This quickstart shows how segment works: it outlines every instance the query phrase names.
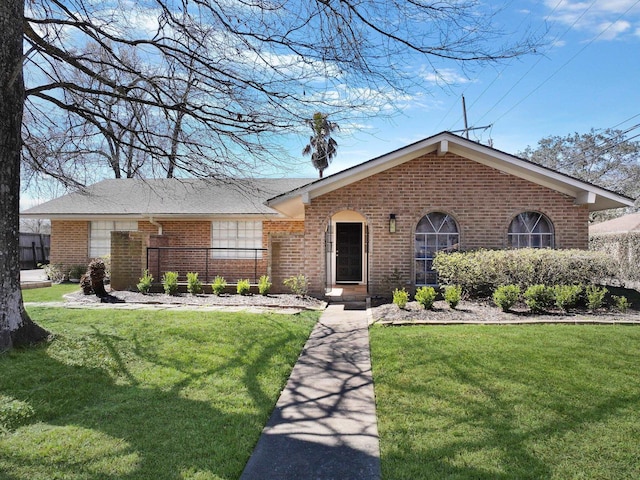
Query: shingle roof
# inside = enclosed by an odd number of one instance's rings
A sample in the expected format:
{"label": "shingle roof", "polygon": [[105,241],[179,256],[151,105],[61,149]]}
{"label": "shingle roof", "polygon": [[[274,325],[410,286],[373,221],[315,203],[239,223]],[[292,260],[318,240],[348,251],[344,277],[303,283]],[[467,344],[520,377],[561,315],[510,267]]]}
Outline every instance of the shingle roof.
{"label": "shingle roof", "polygon": [[221,215],[277,215],[276,211],[263,204],[267,199],[299,187],[312,181],[314,179],[283,178],[279,179],[230,179],[225,181],[209,179],[115,179],[105,180],[90,186],[83,192],[74,192],[26,210],[20,215],[36,217],[139,216],[198,216]]}
{"label": "shingle roof", "polygon": [[640,212],[638,212],[595,224],[589,226],[589,234],[612,233],[624,233],[632,231],[640,231]]}

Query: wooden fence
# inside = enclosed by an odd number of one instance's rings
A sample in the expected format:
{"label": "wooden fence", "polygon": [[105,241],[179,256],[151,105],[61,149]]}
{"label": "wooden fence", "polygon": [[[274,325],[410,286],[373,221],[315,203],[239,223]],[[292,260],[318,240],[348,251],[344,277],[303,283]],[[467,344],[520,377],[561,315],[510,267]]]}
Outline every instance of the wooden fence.
{"label": "wooden fence", "polygon": [[49,263],[50,240],[50,235],[46,234],[28,233],[20,233],[20,268],[24,270],[38,268],[38,264],[45,264]]}

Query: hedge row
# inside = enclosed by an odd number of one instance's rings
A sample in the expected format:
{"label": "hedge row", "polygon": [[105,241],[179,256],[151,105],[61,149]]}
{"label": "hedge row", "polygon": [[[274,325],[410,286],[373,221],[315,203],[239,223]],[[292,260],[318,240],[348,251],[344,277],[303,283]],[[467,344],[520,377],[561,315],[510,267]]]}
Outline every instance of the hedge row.
{"label": "hedge row", "polygon": [[476,297],[489,297],[499,286],[512,284],[517,285],[524,291],[530,286],[538,284],[555,285],[587,284],[596,283],[602,279],[614,276],[615,264],[611,257],[604,252],[577,250],[522,249],[512,250],[480,250],[467,252],[437,253],[432,267],[437,271],[440,283],[447,285],[460,285],[467,294]]}
{"label": "hedge row", "polygon": [[602,252],[611,256],[615,259],[615,278],[624,283],[625,281],[640,282],[640,232],[629,232],[621,234],[603,234],[591,235],[589,241],[590,250]]}

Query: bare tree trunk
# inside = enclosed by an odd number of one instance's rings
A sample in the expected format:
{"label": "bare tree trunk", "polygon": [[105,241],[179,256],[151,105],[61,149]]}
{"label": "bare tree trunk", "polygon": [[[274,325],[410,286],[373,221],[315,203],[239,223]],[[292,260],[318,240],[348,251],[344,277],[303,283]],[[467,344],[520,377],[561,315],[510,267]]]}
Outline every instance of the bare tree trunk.
{"label": "bare tree trunk", "polygon": [[24,102],[24,87],[22,71],[22,52],[24,0],[1,0],[0,5],[0,353],[15,346],[38,342],[46,338],[49,333],[31,321],[24,308],[19,280],[20,273],[19,254],[19,206],[20,184],[21,128]]}

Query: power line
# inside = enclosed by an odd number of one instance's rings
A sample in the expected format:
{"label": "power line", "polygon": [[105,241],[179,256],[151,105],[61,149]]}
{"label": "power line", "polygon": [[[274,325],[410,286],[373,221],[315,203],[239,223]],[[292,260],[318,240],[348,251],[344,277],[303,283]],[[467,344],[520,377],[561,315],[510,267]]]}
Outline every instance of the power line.
{"label": "power line", "polygon": [[[515,83],[483,116],[479,118],[481,120],[491,112],[514,90],[516,86],[520,84],[542,60],[542,55]],[[561,41],[588,12],[595,4],[597,0],[594,0],[574,21],[559,37],[555,37],[552,41],[552,44]],[[499,117],[494,123],[498,121],[526,99],[560,71],[569,62],[567,62],[541,83],[537,87],[521,100]],[[560,1],[556,6],[556,8],[560,5]],[[580,53],[584,50],[585,46],[579,53]],[[575,56],[570,59],[571,61]]]}
{"label": "power line", "polygon": [[640,113],[634,115],[623,121],[617,124],[612,127],[609,128],[614,129],[619,126],[635,118],[640,117]]}
{"label": "power line", "polygon": [[[552,78],[556,75],[586,49],[590,46],[614,25],[625,15],[640,3],[640,0],[638,0],[617,18],[615,22],[609,23],[607,27],[602,30],[597,36],[593,38],[583,47],[536,87],[518,102],[494,121],[496,123],[527,99],[534,93],[537,91]],[[578,18],[580,18],[585,14],[587,10],[591,8],[595,2],[595,0],[583,14]],[[530,68],[525,75],[526,76],[531,70]],[[573,26],[579,20],[579,19],[571,25]],[[518,82],[523,78],[523,76]]]}
{"label": "power line", "polygon": [[[470,109],[493,84],[511,64],[514,59],[512,58],[507,61],[507,63],[494,79],[474,101],[470,106]],[[457,98],[453,103],[452,101],[451,106],[435,127],[436,131],[449,115],[455,107],[457,103]],[[527,19],[532,16],[532,12],[530,10],[527,15],[523,18],[513,31],[514,33],[519,31],[520,27],[524,24]],[[456,123],[460,121],[461,117],[458,117],[452,125],[447,130],[451,131]],[[511,6],[515,0],[512,0],[501,9],[505,10]],[[559,0],[558,4],[554,8],[552,12],[565,0]],[[532,35],[536,33],[542,26],[538,26],[533,32]],[[469,87],[466,87],[462,93],[462,96],[464,96]],[[488,68],[487,66],[480,71],[482,72]]]}

